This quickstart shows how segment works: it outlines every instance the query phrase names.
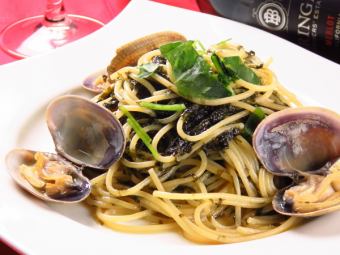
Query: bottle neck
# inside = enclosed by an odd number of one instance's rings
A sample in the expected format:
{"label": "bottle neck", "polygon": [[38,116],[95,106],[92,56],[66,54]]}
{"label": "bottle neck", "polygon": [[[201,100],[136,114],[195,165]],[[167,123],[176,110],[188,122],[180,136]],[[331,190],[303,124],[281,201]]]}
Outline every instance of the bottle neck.
{"label": "bottle neck", "polygon": [[64,20],[65,18],[64,4],[63,0],[47,0],[47,3],[45,12],[44,16],[46,21],[51,22],[59,22]]}

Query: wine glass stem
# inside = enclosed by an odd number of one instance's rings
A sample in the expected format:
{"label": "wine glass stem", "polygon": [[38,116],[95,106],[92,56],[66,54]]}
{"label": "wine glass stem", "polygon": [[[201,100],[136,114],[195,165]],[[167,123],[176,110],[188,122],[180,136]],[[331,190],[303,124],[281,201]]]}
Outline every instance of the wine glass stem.
{"label": "wine glass stem", "polygon": [[47,3],[45,12],[44,17],[46,21],[51,22],[59,22],[64,20],[65,19],[64,2],[63,0],[47,0]]}

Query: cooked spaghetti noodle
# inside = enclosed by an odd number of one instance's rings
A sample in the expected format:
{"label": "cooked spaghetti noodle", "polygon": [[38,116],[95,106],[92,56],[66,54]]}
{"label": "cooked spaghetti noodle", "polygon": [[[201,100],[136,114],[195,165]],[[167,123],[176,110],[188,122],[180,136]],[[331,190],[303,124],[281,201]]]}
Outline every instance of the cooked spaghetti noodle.
{"label": "cooked spaghetti noodle", "polygon": [[[243,47],[224,42],[212,47],[208,50],[200,53],[215,72],[214,66],[211,62],[212,52],[221,58],[232,56],[239,56],[243,63],[260,78],[261,84],[254,84],[239,78],[232,81],[230,87],[234,94],[227,97],[212,99],[181,96],[174,82],[175,78],[171,65],[158,49],[149,52],[140,57],[136,66],[124,67],[110,75],[106,81],[107,87],[104,92],[95,97],[93,101],[111,110],[122,123],[127,141],[124,156],[107,171],[92,180],[92,193],[86,202],[95,208],[95,215],[104,225],[115,230],[134,233],[152,233],[161,231],[178,230],[188,239],[200,243],[228,243],[239,242],[261,238],[279,233],[295,226],[300,220],[294,217],[288,217],[277,214],[271,207],[272,198],[276,191],[272,174],[268,173],[259,162],[250,143],[242,136],[249,114],[259,108],[267,115],[294,105],[301,105],[294,95],[281,86],[276,77],[267,65],[261,64],[253,52],[246,52]],[[125,111],[130,112],[151,139],[147,147],[126,117]],[[144,107],[143,102],[167,105],[182,104],[187,108],[183,111],[161,111]],[[157,70],[144,79],[140,77],[141,66],[149,63],[158,63]]]}

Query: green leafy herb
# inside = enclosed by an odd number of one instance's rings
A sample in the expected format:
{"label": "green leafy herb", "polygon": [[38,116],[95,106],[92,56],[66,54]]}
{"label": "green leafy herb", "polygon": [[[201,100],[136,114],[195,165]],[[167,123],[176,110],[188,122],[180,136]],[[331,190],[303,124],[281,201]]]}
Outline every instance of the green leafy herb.
{"label": "green leafy herb", "polygon": [[190,98],[203,98],[210,99],[226,97],[231,95],[230,91],[228,91],[223,83],[218,79],[218,75],[211,72],[210,66],[203,57],[198,54],[193,45],[194,41],[188,41],[184,42],[176,42],[167,44],[160,47],[161,53],[170,62],[175,80],[174,82],[180,94],[185,97]]}
{"label": "green leafy herb", "polygon": [[234,56],[230,57],[226,57],[222,60],[226,68],[229,72],[231,76],[233,76],[237,78],[240,78],[248,82],[255,84],[261,84],[261,82],[260,78],[256,75],[254,71],[253,71],[244,64],[239,56]]}
{"label": "green leafy herb", "polygon": [[256,109],[251,113],[250,114],[245,124],[245,126],[242,135],[249,141],[251,141],[253,133],[260,122],[265,118],[265,114],[260,107],[256,107]]}
{"label": "green leafy herb", "polygon": [[213,53],[211,56],[212,63],[213,63],[218,73],[218,77],[221,82],[225,85],[227,90],[230,91],[231,95],[235,94],[229,86],[231,82],[235,80],[235,77],[228,72],[228,71],[221,60],[217,55],[218,54]]}
{"label": "green leafy herb", "polygon": [[127,118],[127,123],[131,126],[138,136],[149,150],[152,154],[155,159],[159,156],[158,152],[157,151],[151,144],[152,139],[150,137],[140,125],[138,122],[127,109],[123,106],[119,106],[119,108],[124,114],[128,119]]}
{"label": "green leafy herb", "polygon": [[148,78],[150,76],[158,69],[159,65],[160,64],[152,63],[146,63],[148,64],[144,64],[140,66],[139,67],[139,72],[138,77],[141,78]]}
{"label": "green leafy herb", "polygon": [[142,102],[139,104],[143,107],[154,110],[169,111],[182,111],[186,109],[185,105],[183,104],[178,104],[166,105],[153,103],[147,102]]}

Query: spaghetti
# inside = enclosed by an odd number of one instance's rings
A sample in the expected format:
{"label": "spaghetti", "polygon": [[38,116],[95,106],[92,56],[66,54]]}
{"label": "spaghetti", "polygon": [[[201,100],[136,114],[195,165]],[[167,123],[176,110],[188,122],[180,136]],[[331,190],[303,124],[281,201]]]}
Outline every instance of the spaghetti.
{"label": "spaghetti", "polygon": [[[161,231],[178,230],[186,238],[195,242],[212,244],[241,242],[261,238],[282,232],[298,224],[300,219],[277,214],[271,207],[272,198],[276,191],[272,174],[268,173],[259,162],[250,143],[243,135],[250,115],[257,109],[268,115],[276,111],[300,104],[294,95],[281,86],[276,77],[267,65],[261,64],[253,52],[246,52],[243,47],[226,42],[211,47],[208,51],[201,50],[200,55],[210,66],[213,73],[218,71],[211,60],[212,54],[216,54],[220,59],[232,56],[238,56],[246,68],[259,77],[260,84],[249,82],[239,77],[231,81],[229,87],[233,94],[222,98],[204,98],[183,96],[176,85],[175,71],[169,60],[163,56],[160,49],[153,50],[140,57],[136,66],[124,67],[110,75],[106,82],[107,87],[104,92],[95,97],[93,101],[109,109],[121,121],[127,140],[124,156],[107,171],[92,180],[92,193],[86,202],[95,208],[95,216],[106,226],[115,230],[134,233],[153,233]],[[141,77],[141,67],[147,64],[157,64],[157,69],[145,77]],[[152,104],[171,105],[172,111],[152,109]],[[176,111],[177,105],[185,105],[186,109],[180,109]]]}

